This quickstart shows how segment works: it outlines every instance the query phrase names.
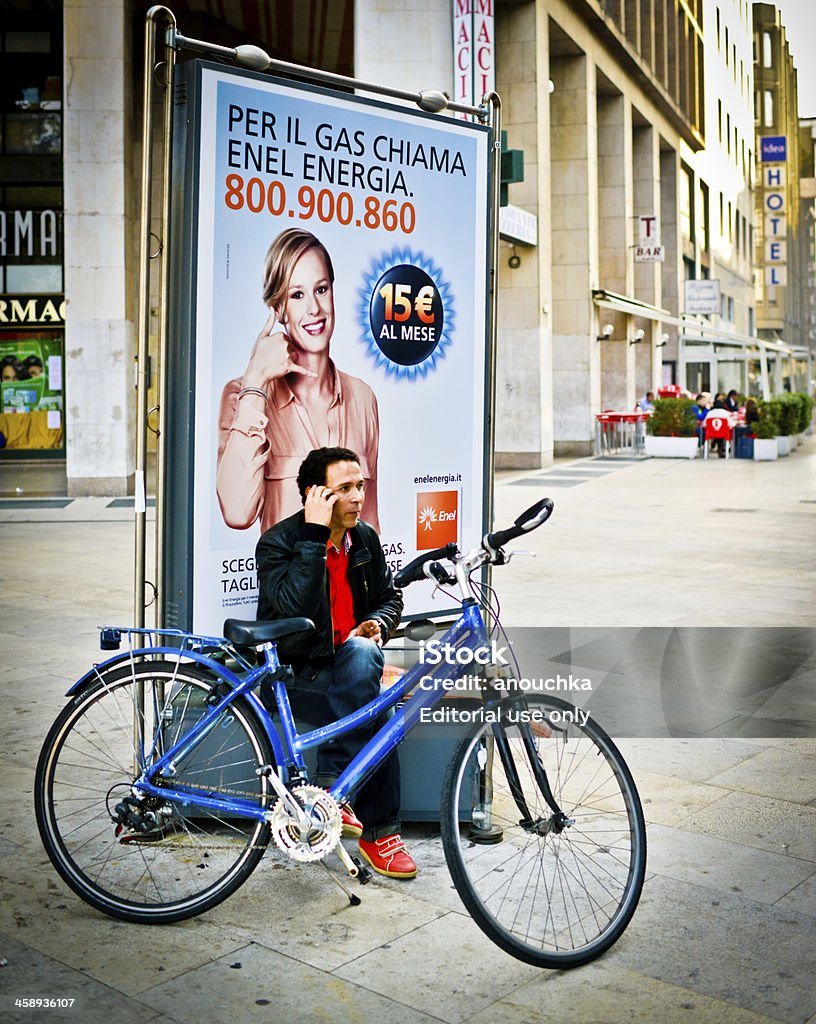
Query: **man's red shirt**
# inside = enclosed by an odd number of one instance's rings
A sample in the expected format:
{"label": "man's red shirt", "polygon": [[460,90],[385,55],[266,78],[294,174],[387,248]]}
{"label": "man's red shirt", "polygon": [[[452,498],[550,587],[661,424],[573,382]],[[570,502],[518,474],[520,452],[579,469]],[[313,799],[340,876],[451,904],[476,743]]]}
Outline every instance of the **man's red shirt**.
{"label": "man's red shirt", "polygon": [[354,613],[352,594],[348,579],[349,552],[351,544],[350,534],[345,532],[339,551],[334,545],[331,540],[327,541],[327,565],[330,589],[330,603],[333,633],[333,641],[335,649],[345,640],[356,625]]}

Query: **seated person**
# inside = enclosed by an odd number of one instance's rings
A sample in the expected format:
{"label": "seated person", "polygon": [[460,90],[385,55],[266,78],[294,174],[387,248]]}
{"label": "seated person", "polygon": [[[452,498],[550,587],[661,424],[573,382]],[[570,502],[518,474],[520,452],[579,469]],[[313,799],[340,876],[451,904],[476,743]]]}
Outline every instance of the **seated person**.
{"label": "seated person", "polygon": [[731,389],[728,393],[725,399],[725,408],[730,412],[735,413],[739,411],[739,396],[737,390]]}
{"label": "seated person", "polygon": [[[317,630],[285,638],[278,643],[281,662],[292,665],[294,676],[291,686],[295,707],[301,690],[314,698],[323,725],[338,720],[370,702],[379,694],[384,662],[382,647],[399,623],[403,605],[401,592],[395,588],[376,530],[360,519],[366,491],[358,456],[351,449],[323,447],[310,452],[299,467],[297,482],[304,509],[272,526],[261,536],[256,549],[259,583],[258,619],[271,619],[304,616],[313,620]],[[400,780],[398,755],[395,749],[360,789],[355,799],[359,819],[347,804],[342,807],[343,835],[359,837],[360,854],[377,873],[397,878],[413,878],[417,867],[401,841],[399,820]],[[380,719],[319,747],[316,784],[328,789],[382,723]]]}
{"label": "seated person", "polygon": [[698,448],[703,446],[705,435],[704,422],[709,410],[709,396],[705,393],[699,393],[696,397],[693,407],[697,420],[697,426],[696,430],[698,439]]}
{"label": "seated person", "polygon": [[[712,408],[707,411],[705,419],[718,416],[727,422],[729,421],[729,416],[725,396],[722,392],[716,395]],[[713,448],[717,453],[719,457],[726,457],[726,440],[723,438],[713,438],[710,442]]]}
{"label": "seated person", "polygon": [[638,402],[638,406],[641,411],[653,411],[654,407],[654,391],[647,391],[644,397]]}
{"label": "seated person", "polygon": [[760,417],[758,406],[756,400],[752,398],[747,398],[745,406],[745,423],[748,428],[759,421]]}

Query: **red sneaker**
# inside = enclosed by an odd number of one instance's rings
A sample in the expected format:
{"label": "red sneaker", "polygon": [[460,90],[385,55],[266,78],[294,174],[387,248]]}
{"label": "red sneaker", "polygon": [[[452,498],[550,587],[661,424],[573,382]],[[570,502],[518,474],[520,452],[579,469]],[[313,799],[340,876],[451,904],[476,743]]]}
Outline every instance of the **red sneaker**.
{"label": "red sneaker", "polygon": [[409,879],[415,877],[417,873],[416,864],[408,853],[399,833],[370,842],[360,839],[359,844],[360,853],[367,863],[377,872],[388,877]]}
{"label": "red sneaker", "polygon": [[361,836],[363,831],[363,825],[355,815],[348,804],[341,806],[342,837],[349,838],[357,838]]}

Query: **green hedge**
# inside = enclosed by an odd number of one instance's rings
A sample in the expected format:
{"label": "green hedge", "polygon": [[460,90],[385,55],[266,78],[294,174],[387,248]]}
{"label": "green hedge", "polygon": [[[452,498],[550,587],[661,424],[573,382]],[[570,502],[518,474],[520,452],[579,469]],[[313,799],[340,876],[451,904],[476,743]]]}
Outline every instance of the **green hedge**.
{"label": "green hedge", "polygon": [[655,400],[653,412],[647,421],[646,428],[649,435],[667,437],[673,436],[688,437],[696,435],[697,420],[692,400],[687,398],[664,398]]}

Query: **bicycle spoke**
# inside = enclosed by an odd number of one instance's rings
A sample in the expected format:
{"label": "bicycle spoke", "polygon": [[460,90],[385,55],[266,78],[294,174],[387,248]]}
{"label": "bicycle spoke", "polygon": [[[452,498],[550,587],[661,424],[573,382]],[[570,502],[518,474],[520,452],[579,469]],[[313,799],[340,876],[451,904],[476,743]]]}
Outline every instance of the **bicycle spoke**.
{"label": "bicycle spoke", "polygon": [[[133,774],[134,761],[146,773],[152,761],[190,731],[209,708],[207,699],[215,682],[190,666],[180,667],[178,662],[148,662],[98,674],[96,686],[66,708],[46,740],[37,770],[36,801],[38,822],[46,849],[62,877],[81,897],[111,915],[139,921],[178,920],[210,908],[238,887],[256,865],[268,842],[269,830],[264,822],[202,808],[194,799],[210,794],[227,801],[236,796],[265,808],[270,800],[267,780],[257,775],[256,768],[273,760],[267,737],[243,707],[234,701],[199,744],[174,760],[174,772],[161,784],[186,795],[184,802],[158,797],[142,798]],[[144,818],[144,832],[120,816],[121,825],[115,824],[116,808],[126,797]]]}
{"label": "bicycle spoke", "polygon": [[[445,851],[456,887],[475,920],[494,941],[520,959],[549,966],[574,966],[600,954],[620,936],[635,908],[645,872],[645,832],[638,797],[622,759],[607,737],[589,719],[583,728],[574,724],[546,738],[535,736],[534,753],[525,746],[524,725],[503,725],[504,743],[496,745],[492,759],[480,754],[496,726],[479,725],[461,745],[448,771],[443,813]],[[480,821],[486,816],[493,831],[502,830],[499,843],[471,842],[457,819],[459,807],[479,807]],[[545,713],[568,707],[556,699],[539,693],[508,702]],[[537,782],[542,770],[565,819],[557,819]],[[512,777],[531,819],[522,821],[510,783]],[[479,793],[491,792],[491,805],[479,805]]]}

